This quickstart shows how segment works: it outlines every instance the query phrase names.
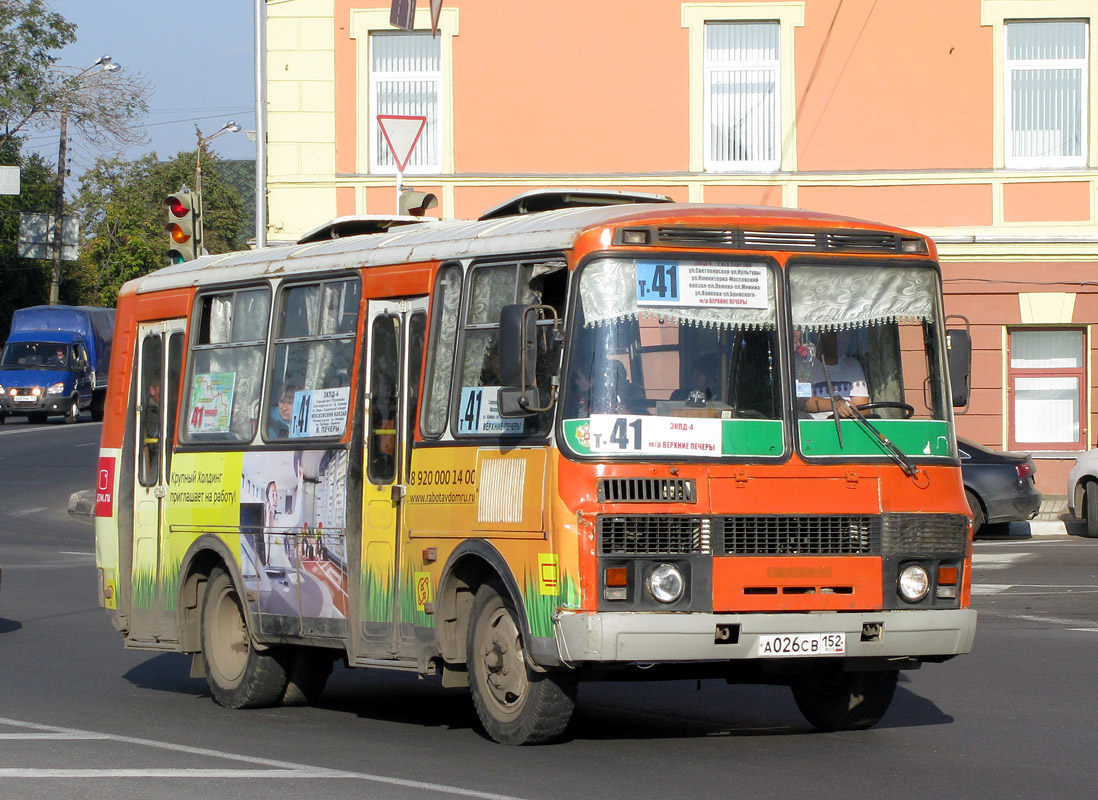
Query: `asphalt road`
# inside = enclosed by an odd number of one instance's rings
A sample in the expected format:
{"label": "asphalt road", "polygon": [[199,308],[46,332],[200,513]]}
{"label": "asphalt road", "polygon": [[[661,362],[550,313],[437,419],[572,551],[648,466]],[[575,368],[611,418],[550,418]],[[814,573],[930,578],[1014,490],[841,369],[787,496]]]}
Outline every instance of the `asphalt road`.
{"label": "asphalt road", "polygon": [[126,651],[96,602],[92,527],[66,516],[69,493],[92,485],[100,425],[25,424],[9,420],[0,430],[0,798],[82,798],[528,798],[727,797],[731,798],[1002,797],[1093,798],[1098,784],[1098,764],[1093,756],[1098,697],[1098,542],[1068,535],[975,544],[975,603],[981,614],[974,653],[903,675],[893,706],[878,727],[866,732],[818,734],[804,723],[785,688],[727,686],[721,681],[584,684],[567,740],[544,748],[507,748],[491,743],[476,729],[468,693],[404,675],[338,668],[318,707],[229,712],[211,703],[202,680],[191,679],[186,656]]}

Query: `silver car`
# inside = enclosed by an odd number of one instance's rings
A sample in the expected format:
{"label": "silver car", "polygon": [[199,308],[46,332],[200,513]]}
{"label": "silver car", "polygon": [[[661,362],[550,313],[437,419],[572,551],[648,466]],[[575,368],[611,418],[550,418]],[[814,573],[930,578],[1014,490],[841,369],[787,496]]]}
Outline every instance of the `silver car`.
{"label": "silver car", "polygon": [[1073,519],[1086,519],[1086,535],[1091,538],[1098,538],[1098,449],[1092,449],[1079,456],[1069,473],[1067,492],[1069,512]]}

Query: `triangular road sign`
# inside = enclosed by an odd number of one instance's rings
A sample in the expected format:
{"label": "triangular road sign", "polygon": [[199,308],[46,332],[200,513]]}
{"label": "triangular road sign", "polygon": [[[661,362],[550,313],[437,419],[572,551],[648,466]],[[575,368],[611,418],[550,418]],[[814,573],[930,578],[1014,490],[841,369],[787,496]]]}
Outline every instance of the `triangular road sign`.
{"label": "triangular road sign", "polygon": [[378,114],[377,119],[383,135],[396,164],[397,171],[403,173],[414,149],[427,123],[427,118],[423,116],[391,115],[382,115]]}

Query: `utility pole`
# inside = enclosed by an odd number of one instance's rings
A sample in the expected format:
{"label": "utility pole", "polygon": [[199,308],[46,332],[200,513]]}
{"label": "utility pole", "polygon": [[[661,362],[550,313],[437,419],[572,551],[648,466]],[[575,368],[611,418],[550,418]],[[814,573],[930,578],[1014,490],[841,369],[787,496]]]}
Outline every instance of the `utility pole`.
{"label": "utility pole", "polygon": [[94,64],[80,72],[67,82],[60,96],[60,137],[54,200],[54,214],[52,264],[49,305],[59,304],[59,290],[63,244],[65,184],[68,171],[67,160],[67,129],[70,106],[70,94],[78,89],[82,79],[94,71],[114,72],[120,69],[119,65],[113,63],[110,56],[105,55],[96,60]]}
{"label": "utility pole", "polygon": [[61,259],[63,243],[63,222],[65,183],[67,172],[67,138],[68,102],[63,99],[60,117],[60,139],[55,186],[52,263],[49,304],[56,306],[59,302],[59,288],[61,269]]}

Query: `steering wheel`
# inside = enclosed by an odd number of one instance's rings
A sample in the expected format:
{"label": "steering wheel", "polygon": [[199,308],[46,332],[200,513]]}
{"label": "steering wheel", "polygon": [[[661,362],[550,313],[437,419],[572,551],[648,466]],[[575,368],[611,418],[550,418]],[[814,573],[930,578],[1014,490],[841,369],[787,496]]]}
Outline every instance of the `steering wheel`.
{"label": "steering wheel", "polygon": [[910,419],[913,415],[915,410],[913,406],[906,403],[895,401],[887,401],[883,402],[876,402],[861,404],[855,407],[862,412],[880,409],[896,409],[904,412],[903,419]]}

